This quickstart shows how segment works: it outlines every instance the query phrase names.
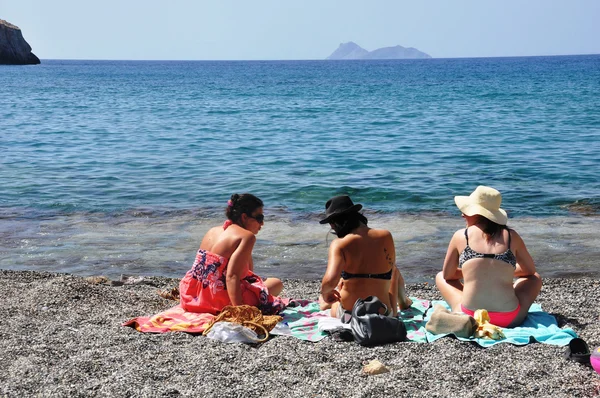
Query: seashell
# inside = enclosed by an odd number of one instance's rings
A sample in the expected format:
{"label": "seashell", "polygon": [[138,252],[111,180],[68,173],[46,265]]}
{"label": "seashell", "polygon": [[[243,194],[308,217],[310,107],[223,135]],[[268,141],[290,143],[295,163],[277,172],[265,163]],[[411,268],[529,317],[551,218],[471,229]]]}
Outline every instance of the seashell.
{"label": "seashell", "polygon": [[366,374],[371,375],[375,375],[389,372],[389,369],[379,361],[377,360],[372,360],[363,367],[363,372]]}
{"label": "seashell", "polygon": [[92,276],[84,278],[85,281],[91,284],[105,284],[109,282],[111,280],[105,276]]}

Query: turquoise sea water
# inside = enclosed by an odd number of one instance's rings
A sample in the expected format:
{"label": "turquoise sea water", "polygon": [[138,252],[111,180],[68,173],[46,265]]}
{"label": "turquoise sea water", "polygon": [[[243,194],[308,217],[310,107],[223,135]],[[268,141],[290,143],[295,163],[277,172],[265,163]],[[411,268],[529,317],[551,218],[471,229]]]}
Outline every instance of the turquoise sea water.
{"label": "turquoise sea water", "polygon": [[441,265],[448,240],[462,222],[451,198],[469,194],[478,184],[489,185],[501,190],[512,224],[523,235],[542,273],[553,275],[598,274],[600,193],[600,56],[375,61],[185,62],[71,61],[46,60],[37,67],[0,67],[0,225],[0,268],[52,270],[82,274],[156,274],[179,277],[189,268],[203,231],[222,221],[222,210],[231,192],[254,192],[266,202],[267,221],[256,246],[256,261],[259,272],[285,277],[320,277],[326,260],[327,229],[316,222],[327,198],[345,192],[364,205],[372,225],[391,229],[397,242],[398,263],[409,280],[428,280]]}

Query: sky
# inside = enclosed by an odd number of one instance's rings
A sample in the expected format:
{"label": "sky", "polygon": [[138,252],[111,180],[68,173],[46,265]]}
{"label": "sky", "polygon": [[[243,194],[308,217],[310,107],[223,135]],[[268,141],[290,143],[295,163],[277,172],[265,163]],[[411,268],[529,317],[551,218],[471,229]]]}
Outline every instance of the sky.
{"label": "sky", "polygon": [[382,47],[399,45],[416,48],[437,58],[590,54],[600,54],[600,0],[508,0],[498,1],[476,0],[361,0],[168,0],[0,0],[0,18],[20,27],[26,40],[40,59],[185,60],[284,60],[325,59],[343,42],[353,41],[369,51]]}

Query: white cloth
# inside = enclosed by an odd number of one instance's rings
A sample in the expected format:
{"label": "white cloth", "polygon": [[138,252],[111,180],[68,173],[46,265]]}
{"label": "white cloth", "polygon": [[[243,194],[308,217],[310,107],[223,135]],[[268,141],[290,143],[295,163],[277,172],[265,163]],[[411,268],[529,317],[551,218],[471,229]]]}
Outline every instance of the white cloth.
{"label": "white cloth", "polygon": [[236,323],[221,321],[220,322],[216,322],[206,336],[206,337],[228,343],[256,343],[260,341],[257,334],[253,330]]}
{"label": "white cloth", "polygon": [[341,322],[341,319],[329,316],[327,317],[323,317],[319,319],[318,324],[318,331],[324,332],[338,328],[342,327],[350,330],[351,328],[349,323],[345,324]]}

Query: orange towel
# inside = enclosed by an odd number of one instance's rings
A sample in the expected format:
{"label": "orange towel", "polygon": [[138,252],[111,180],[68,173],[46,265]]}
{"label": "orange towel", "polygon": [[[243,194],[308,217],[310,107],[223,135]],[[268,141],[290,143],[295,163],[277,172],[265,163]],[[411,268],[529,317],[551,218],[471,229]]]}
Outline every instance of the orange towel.
{"label": "orange towel", "polygon": [[150,317],[136,317],[122,324],[125,326],[133,327],[140,332],[151,333],[163,333],[173,331],[177,331],[191,333],[202,333],[215,316],[208,313],[198,313],[188,312],[183,309],[180,304],[176,306]]}

